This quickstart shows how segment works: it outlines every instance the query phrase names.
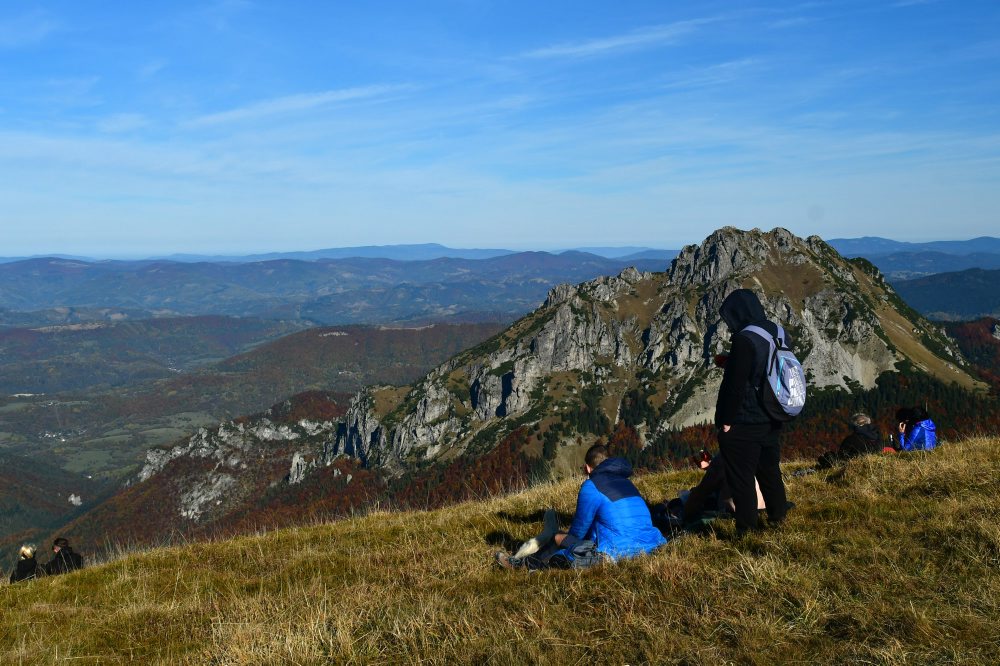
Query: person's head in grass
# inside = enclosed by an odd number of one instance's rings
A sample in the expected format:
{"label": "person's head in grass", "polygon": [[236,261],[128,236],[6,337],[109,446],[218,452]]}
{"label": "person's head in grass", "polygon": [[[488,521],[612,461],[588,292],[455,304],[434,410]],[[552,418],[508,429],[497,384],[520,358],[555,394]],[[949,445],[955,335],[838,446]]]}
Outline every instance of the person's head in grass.
{"label": "person's head in grass", "polygon": [[36,551],[36,547],[32,544],[25,544],[21,546],[19,553],[19,557],[21,560],[25,560],[34,558]]}

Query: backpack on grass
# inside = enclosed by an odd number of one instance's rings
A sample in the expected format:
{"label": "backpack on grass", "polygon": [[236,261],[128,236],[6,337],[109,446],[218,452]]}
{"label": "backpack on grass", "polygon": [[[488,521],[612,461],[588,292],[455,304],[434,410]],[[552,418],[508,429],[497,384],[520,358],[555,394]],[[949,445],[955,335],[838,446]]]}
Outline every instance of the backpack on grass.
{"label": "backpack on grass", "polygon": [[760,326],[750,325],[740,331],[753,333],[767,342],[769,347],[764,379],[769,388],[763,391],[763,405],[769,416],[778,421],[789,421],[799,415],[805,403],[806,395],[806,384],[805,375],[801,364],[790,349],[785,345],[786,335],[782,326],[777,326],[778,336],[773,336]]}

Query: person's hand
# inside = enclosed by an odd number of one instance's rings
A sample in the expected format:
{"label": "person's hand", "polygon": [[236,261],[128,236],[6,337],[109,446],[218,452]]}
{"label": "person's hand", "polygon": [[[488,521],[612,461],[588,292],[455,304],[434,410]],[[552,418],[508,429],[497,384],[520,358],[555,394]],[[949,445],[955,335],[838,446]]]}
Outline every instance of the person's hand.
{"label": "person's hand", "polygon": [[731,427],[730,425],[723,425],[722,427],[722,431],[727,433],[730,431]]}
{"label": "person's hand", "polygon": [[902,435],[905,431],[905,422],[900,422],[898,425],[898,432]]}

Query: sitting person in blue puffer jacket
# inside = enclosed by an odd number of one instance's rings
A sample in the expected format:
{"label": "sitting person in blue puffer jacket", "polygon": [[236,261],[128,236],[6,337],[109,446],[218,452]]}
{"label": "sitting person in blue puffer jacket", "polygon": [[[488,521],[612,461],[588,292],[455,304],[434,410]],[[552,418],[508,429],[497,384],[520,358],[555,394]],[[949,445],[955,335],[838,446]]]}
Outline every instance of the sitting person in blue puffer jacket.
{"label": "sitting person in blue puffer jacket", "polygon": [[920,407],[899,409],[897,415],[900,451],[930,450],[935,448],[937,444],[936,427],[934,423],[930,418],[926,410]]}
{"label": "sitting person in blue puffer jacket", "polygon": [[623,458],[609,458],[607,446],[595,443],[587,452],[582,470],[588,477],[580,487],[575,515],[568,531],[555,533],[554,512],[546,515],[546,528],[543,533],[526,543],[513,557],[501,552],[496,555],[497,563],[506,568],[581,568],[602,561],[633,557],[651,551],[668,542],[653,524],[648,506],[636,487],[629,479],[632,472],[631,464]]}

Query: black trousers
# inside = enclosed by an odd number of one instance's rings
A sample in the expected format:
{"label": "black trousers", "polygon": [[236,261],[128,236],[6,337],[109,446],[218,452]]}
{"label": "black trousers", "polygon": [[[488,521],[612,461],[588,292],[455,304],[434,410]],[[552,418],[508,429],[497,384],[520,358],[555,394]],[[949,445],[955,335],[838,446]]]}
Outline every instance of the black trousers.
{"label": "black trousers", "polygon": [[544,546],[535,554],[523,558],[518,566],[532,570],[540,570],[553,568],[562,569],[571,568],[571,562],[563,555],[556,556],[556,553],[563,549],[571,549],[580,541],[576,537],[567,533],[561,545],[557,545],[554,539]]}
{"label": "black trousers", "polygon": [[767,509],[769,522],[779,522],[784,519],[787,508],[787,500],[779,466],[780,454],[779,429],[769,424],[734,424],[728,432],[718,431],[718,441],[735,507],[736,531],[740,534],[758,527],[758,517],[755,478],[759,484]]}
{"label": "black trousers", "polygon": [[[727,485],[725,465],[720,456],[716,456],[710,463],[698,485],[692,488],[684,506],[684,522],[693,522],[700,517],[708,500],[713,497],[718,498],[719,493],[724,492]],[[717,510],[717,504],[710,509]]]}

